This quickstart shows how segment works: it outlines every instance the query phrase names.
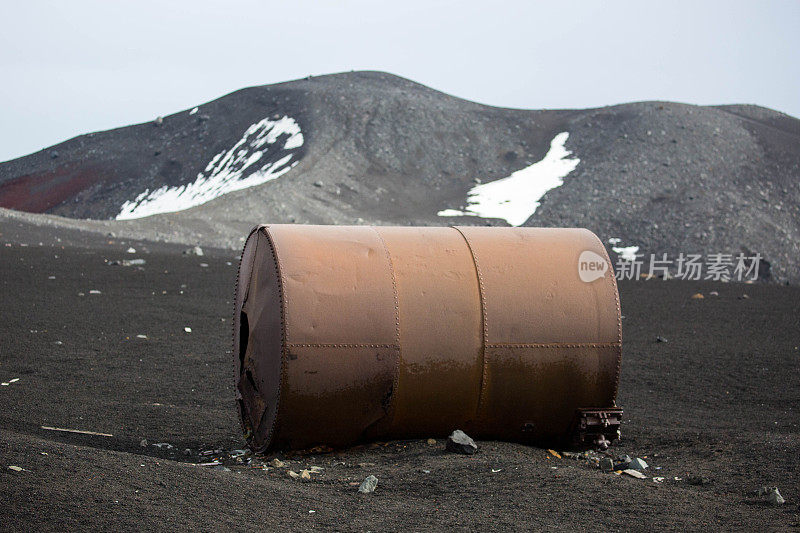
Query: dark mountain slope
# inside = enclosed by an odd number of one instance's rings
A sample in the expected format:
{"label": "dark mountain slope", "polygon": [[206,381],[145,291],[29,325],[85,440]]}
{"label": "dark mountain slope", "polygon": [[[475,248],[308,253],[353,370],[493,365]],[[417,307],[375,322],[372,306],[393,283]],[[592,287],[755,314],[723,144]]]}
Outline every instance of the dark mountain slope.
{"label": "dark mountain slope", "polygon": [[[46,218],[48,223],[113,232],[130,237],[235,246],[248,227],[257,222],[416,224],[506,224],[586,226],[605,239],[620,238],[620,247],[639,246],[639,253],[761,253],[770,264],[772,279],[800,281],[800,120],[756,106],[703,107],[663,102],[643,102],[590,110],[538,111],[495,108],[458,99],[396,76],[377,72],[357,72],[318,77],[241,90],[204,105],[194,113],[184,111],[155,122],[82,136],[29,156],[0,164],[0,206],[76,218],[107,219],[81,222]],[[474,201],[512,183],[496,181],[522,170],[510,201],[482,209]],[[128,221],[107,221],[121,214],[127,217],[186,207],[192,208]],[[540,206],[528,187],[550,180]],[[551,181],[560,167],[564,185]],[[479,182],[497,185],[473,189]]]}

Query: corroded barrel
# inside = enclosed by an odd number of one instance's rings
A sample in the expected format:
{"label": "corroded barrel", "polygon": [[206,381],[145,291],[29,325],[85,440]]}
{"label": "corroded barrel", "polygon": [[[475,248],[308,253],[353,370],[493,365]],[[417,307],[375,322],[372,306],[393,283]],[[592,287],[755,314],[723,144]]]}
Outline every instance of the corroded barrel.
{"label": "corroded barrel", "polygon": [[[347,446],[363,440],[440,436],[459,428],[475,437],[520,441],[558,440],[593,424],[617,429],[613,417],[621,362],[621,327],[618,291],[608,256],[600,240],[589,230],[509,227],[401,227],[265,225],[252,229],[242,255],[235,300],[234,345],[236,396],[245,435],[252,450],[300,449],[318,445]],[[578,274],[587,251],[598,261],[595,280]]]}

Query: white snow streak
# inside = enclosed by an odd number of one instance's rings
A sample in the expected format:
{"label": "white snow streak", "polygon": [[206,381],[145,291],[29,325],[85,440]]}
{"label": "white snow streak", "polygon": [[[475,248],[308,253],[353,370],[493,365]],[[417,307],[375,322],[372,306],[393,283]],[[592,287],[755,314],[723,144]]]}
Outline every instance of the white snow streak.
{"label": "white snow streak", "polygon": [[189,113],[189,115],[193,115],[197,113],[199,108],[198,107],[194,107]]}
{"label": "white snow streak", "polygon": [[526,222],[541,204],[540,200],[548,191],[563,184],[563,178],[575,169],[580,162],[579,158],[567,158],[572,153],[564,147],[570,133],[562,132],[555,136],[551,142],[549,151],[541,161],[513,173],[508,177],[475,186],[468,193],[467,206],[464,210],[448,209],[437,212],[439,216],[447,217],[458,216],[473,216],[505,219],[511,226],[519,226]]}
{"label": "white snow streak", "polygon": [[639,246],[631,246],[625,247],[621,246],[617,246],[622,240],[618,238],[609,238],[608,243],[612,245],[612,250],[619,255],[620,258],[626,261],[636,261],[636,255],[640,249]]}
{"label": "white snow streak", "polygon": [[288,135],[283,146],[283,150],[291,150],[302,147],[304,140],[300,127],[294,119],[285,116],[275,121],[266,118],[248,128],[241,140],[228,150],[221,152],[214,157],[192,183],[175,187],[163,186],[151,192],[148,188],[134,200],[125,202],[116,220],[136,219],[156,214],[179,211],[203,204],[227,193],[262,184],[275,179],[289,171],[298,161],[293,161],[294,152],[289,152],[276,160],[257,167],[266,150],[283,135]]}

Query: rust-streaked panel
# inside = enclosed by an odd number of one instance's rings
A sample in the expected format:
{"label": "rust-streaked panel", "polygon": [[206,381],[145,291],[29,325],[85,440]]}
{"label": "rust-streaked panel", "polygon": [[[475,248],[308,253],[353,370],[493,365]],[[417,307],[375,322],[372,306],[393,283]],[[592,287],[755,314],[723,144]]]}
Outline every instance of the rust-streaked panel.
{"label": "rust-streaked panel", "polygon": [[444,422],[469,430],[474,424],[482,374],[481,308],[475,304],[479,299],[477,277],[469,251],[461,235],[451,228],[421,228],[383,227],[377,229],[387,245],[396,275],[399,300],[401,354],[395,412],[390,430],[398,434],[411,433],[422,435],[439,433]]}

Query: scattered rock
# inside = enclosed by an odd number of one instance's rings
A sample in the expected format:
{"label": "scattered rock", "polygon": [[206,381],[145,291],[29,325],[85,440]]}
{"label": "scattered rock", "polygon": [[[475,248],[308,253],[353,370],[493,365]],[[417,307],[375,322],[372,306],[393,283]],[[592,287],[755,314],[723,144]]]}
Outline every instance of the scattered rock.
{"label": "scattered rock", "polygon": [[768,494],[767,499],[771,504],[776,505],[781,505],[785,503],[785,499],[780,494],[777,487],[774,487],[772,491]]}
{"label": "scattered rock", "polygon": [[200,246],[195,246],[193,247],[188,249],[184,251],[184,255],[189,255],[202,256],[205,254]]}
{"label": "scattered rock", "polygon": [[143,259],[133,259],[131,260],[113,260],[108,262],[108,266],[122,266],[126,267],[133,266],[137,266],[146,264],[146,261]]}
{"label": "scattered rock", "polygon": [[780,492],[778,492],[778,487],[774,487],[776,488],[767,496],[767,501],[773,505],[782,505],[786,502]]}
{"label": "scattered rock", "polygon": [[95,289],[89,291],[90,296],[91,295],[99,295],[103,293],[99,290],[93,290]]}
{"label": "scattered rock", "polygon": [[624,455],[618,462],[616,462],[613,469],[617,471],[627,469],[630,464],[632,460],[631,459],[628,455]]}
{"label": "scattered rock", "polygon": [[154,123],[158,126],[162,125],[163,123],[163,117],[159,116],[155,119]]}
{"label": "scattered rock", "polygon": [[773,505],[781,505],[785,503],[785,500],[780,493],[777,487],[770,487],[764,486],[757,491],[758,495]]}
{"label": "scattered rock", "polygon": [[312,184],[316,187],[320,188],[324,186],[324,183],[321,181],[316,181]]}
{"label": "scattered rock", "polygon": [[305,469],[301,471],[300,475],[300,479],[304,480],[305,481],[310,481],[311,479],[311,474],[310,470]]}
{"label": "scattered rock", "polygon": [[300,474],[292,470],[288,470],[287,473],[288,476],[293,479],[298,479],[300,478]]}
{"label": "scattered rock", "polygon": [[429,438],[428,440],[427,438],[427,443],[429,446],[433,446],[436,445],[437,441],[435,439],[431,438]]}
{"label": "scattered rock", "polygon": [[746,294],[742,294],[742,295],[737,298],[739,299],[749,299],[749,296]]}
{"label": "scattered rock", "polygon": [[358,489],[359,493],[372,493],[376,488],[378,483],[378,479],[373,475],[369,475],[360,485]]}
{"label": "scattered rock", "polygon": [[612,471],[614,468],[614,464],[611,458],[605,457],[600,460],[599,464],[599,468],[604,471]]}
{"label": "scattered rock", "polygon": [[549,449],[547,450],[550,455],[559,459],[563,458],[562,457],[558,452],[552,449]]}
{"label": "scattered rock", "polygon": [[638,479],[643,479],[647,478],[647,476],[639,471],[637,470],[630,469],[626,469],[622,471],[622,472],[627,475]]}
{"label": "scattered rock", "polygon": [[138,339],[148,340],[148,336],[143,334],[137,334],[136,337]]}
{"label": "scattered rock", "polygon": [[446,450],[448,451],[470,455],[475,453],[477,450],[477,446],[473,440],[461,430],[456,429],[447,439]]}
{"label": "scattered rock", "polygon": [[630,461],[628,468],[630,469],[637,470],[641,471],[648,468],[648,464],[642,459],[637,457]]}
{"label": "scattered rock", "polygon": [[125,251],[130,254],[134,254],[136,253],[136,249],[132,247],[130,247]]}
{"label": "scattered rock", "polygon": [[140,442],[140,446],[142,447],[146,447],[148,446],[148,442],[147,439],[142,439]]}
{"label": "scattered rock", "polygon": [[704,299],[704,295],[700,293],[696,293],[691,296],[692,299]]}
{"label": "scattered rock", "polygon": [[185,327],[184,326],[184,331],[187,333],[191,333],[192,331],[191,327],[187,327],[189,326]]}
{"label": "scattered rock", "polygon": [[664,337],[658,336],[656,338],[656,342],[659,343],[667,343],[668,341],[668,339]]}
{"label": "scattered rock", "polygon": [[286,463],[277,458],[273,458],[269,463],[272,466],[278,468],[282,468],[286,467]]}
{"label": "scattered rock", "polygon": [[214,470],[225,471],[229,472],[232,471],[228,468],[222,465],[216,465],[212,467]]}
{"label": "scattered rock", "polygon": [[699,486],[711,484],[711,480],[709,478],[702,476],[691,476],[686,480],[690,485]]}
{"label": "scattered rock", "polygon": [[710,294],[710,296],[719,296],[719,295],[718,291],[712,291],[708,294]]}
{"label": "scattered rock", "polygon": [[219,455],[224,451],[220,449],[215,449],[213,450],[207,450],[200,452],[200,455],[203,456]]}

